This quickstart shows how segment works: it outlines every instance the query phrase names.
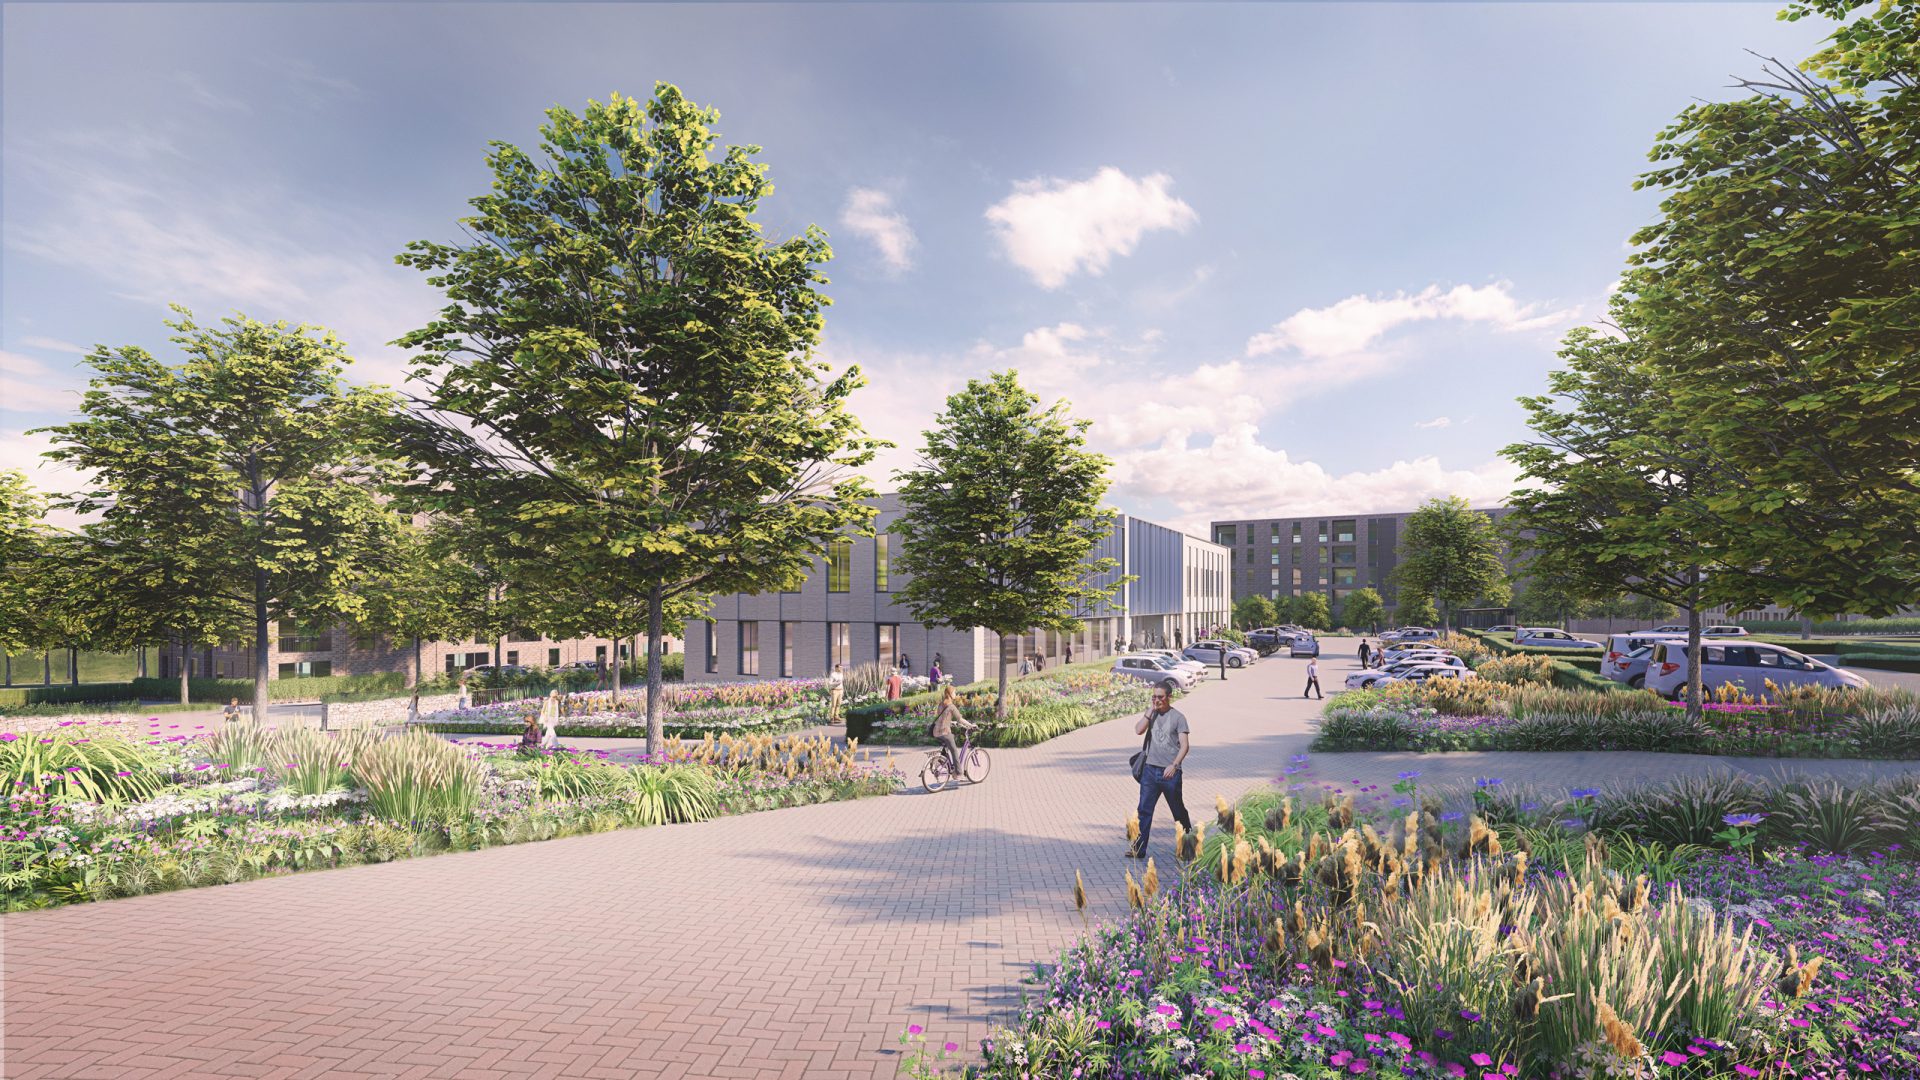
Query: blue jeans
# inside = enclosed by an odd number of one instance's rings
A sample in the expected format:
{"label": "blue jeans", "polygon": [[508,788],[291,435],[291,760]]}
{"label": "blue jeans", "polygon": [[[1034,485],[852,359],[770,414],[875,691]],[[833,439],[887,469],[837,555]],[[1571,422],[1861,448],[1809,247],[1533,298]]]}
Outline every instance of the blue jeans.
{"label": "blue jeans", "polygon": [[1140,834],[1135,850],[1144,853],[1150,836],[1152,820],[1161,796],[1165,796],[1172,815],[1179,824],[1190,830],[1192,824],[1183,800],[1183,787],[1184,771],[1177,771],[1171,779],[1164,777],[1164,766],[1148,765],[1144,769],[1141,776],[1138,814],[1140,821]]}

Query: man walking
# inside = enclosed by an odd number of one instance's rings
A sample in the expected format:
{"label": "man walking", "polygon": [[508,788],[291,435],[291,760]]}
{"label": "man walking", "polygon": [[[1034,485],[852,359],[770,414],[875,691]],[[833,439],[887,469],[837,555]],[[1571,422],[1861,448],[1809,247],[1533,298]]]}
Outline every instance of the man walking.
{"label": "man walking", "polygon": [[1130,858],[1145,858],[1153,815],[1163,794],[1174,819],[1184,828],[1191,829],[1192,823],[1183,800],[1183,762],[1190,748],[1189,724],[1183,713],[1172,708],[1170,691],[1155,688],[1150,708],[1137,724],[1135,734],[1146,737],[1143,766],[1139,778],[1139,838],[1127,853]]}
{"label": "man walking", "polygon": [[1322,698],[1318,675],[1317,658],[1310,658],[1307,668],[1307,684],[1303,692],[1303,698],[1307,698],[1309,690],[1316,699]]}
{"label": "man walking", "polygon": [[1367,640],[1363,638],[1359,644],[1358,653],[1359,659],[1362,669],[1370,668],[1370,661],[1371,649]]}

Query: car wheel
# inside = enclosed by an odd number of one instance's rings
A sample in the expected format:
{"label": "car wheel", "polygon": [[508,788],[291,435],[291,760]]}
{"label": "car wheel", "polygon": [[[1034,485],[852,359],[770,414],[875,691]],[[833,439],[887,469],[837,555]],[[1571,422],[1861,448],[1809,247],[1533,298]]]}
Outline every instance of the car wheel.
{"label": "car wheel", "polygon": [[1244,661],[1242,657],[1234,656],[1229,659],[1228,664],[1229,668],[1240,668],[1244,666]]}
{"label": "car wheel", "polygon": [[1633,689],[1637,690],[1644,689],[1645,685],[1645,675],[1635,675],[1628,680],[1628,686]]}

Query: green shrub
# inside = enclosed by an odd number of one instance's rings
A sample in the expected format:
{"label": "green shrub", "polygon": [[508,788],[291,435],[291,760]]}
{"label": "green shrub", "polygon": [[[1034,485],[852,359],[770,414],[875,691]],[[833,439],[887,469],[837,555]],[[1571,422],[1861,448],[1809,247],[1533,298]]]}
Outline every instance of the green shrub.
{"label": "green shrub", "polygon": [[1841,654],[1838,658],[1838,667],[1855,667],[1906,672],[1920,672],[1920,655],[1875,651],[1871,652],[1850,652]]}
{"label": "green shrub", "polygon": [[1097,715],[1084,704],[1062,700],[1043,702],[1025,707],[1004,723],[984,728],[976,741],[982,746],[1003,747],[1021,747],[1032,746],[1079,728],[1093,725],[1107,718]]}
{"label": "green shrub", "polygon": [[[1848,635],[1886,633],[1920,633],[1920,617],[1905,616],[1854,620],[1815,620],[1812,625],[1813,632],[1825,635]],[[1797,634],[1801,628],[1798,619],[1745,620],[1739,624],[1752,633]]]}
{"label": "green shrub", "polygon": [[1598,673],[1598,659],[1591,660],[1592,668],[1584,664],[1556,658],[1553,669],[1554,686],[1570,689],[1583,689],[1606,693],[1611,693],[1629,689],[1626,685],[1606,678]]}
{"label": "green shrub", "polygon": [[133,683],[83,683],[76,685],[68,684],[0,688],[0,708],[10,709],[42,704],[131,701],[140,698]]}
{"label": "green shrub", "polygon": [[[319,700],[331,694],[354,694],[378,691],[391,696],[405,692],[405,674],[396,672],[365,675],[345,675],[309,678],[274,679],[268,682],[270,702]],[[189,699],[213,704],[223,704],[232,697],[248,705],[253,702],[254,682],[250,679],[228,678],[191,678],[189,682]],[[177,678],[135,678],[131,683],[137,696],[162,700],[177,700],[179,683]]]}
{"label": "green shrub", "polygon": [[368,793],[369,805],[378,816],[399,822],[443,821],[467,814],[481,789],[485,768],[457,746],[427,732],[411,731],[370,743],[352,764],[353,775]]}
{"label": "green shrub", "polygon": [[1480,678],[1498,683],[1551,685],[1554,681],[1554,660],[1543,656],[1508,655],[1482,662],[1474,671]]}

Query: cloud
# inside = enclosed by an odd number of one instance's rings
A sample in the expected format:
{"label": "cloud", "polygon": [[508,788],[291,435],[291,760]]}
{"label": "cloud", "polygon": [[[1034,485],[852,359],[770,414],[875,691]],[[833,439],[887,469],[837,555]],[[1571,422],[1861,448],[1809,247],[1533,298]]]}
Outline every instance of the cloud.
{"label": "cloud", "polygon": [[189,72],[177,72],[174,77],[175,81],[185,87],[190,98],[198,104],[213,111],[248,114],[253,110],[245,100],[219,92],[197,74]]}
{"label": "cloud", "polygon": [[129,170],[104,140],[65,141],[59,153],[39,153],[29,146],[13,156],[30,182],[41,189],[46,209],[11,227],[7,245],[15,252],[91,273],[109,291],[154,305],[180,301],[207,319],[235,307],[256,318],[324,325],[342,337],[357,362],[349,371],[358,381],[398,383],[405,377],[406,354],[385,344],[430,320],[443,301],[420,274],[392,263],[393,242],[367,236],[351,210],[295,200],[266,180],[255,184],[248,198],[227,191],[211,198],[165,156],[147,156],[145,167]]}
{"label": "cloud", "polygon": [[878,249],[883,260],[891,271],[899,274],[912,266],[912,251],[918,242],[905,216],[893,208],[891,195],[880,190],[856,187],[851,189],[840,219],[842,224],[856,234],[872,242]]}
{"label": "cloud", "polygon": [[[46,435],[0,430],[0,470],[17,470],[25,473],[31,486],[49,495],[62,494],[82,487],[83,474],[63,464],[45,460],[40,454],[52,444]],[[51,510],[45,519],[50,523],[61,528],[72,528],[88,520],[69,511]]]}
{"label": "cloud", "polygon": [[1103,167],[1089,180],[1038,179],[1018,182],[1012,195],[988,208],[986,215],[1007,257],[1045,289],[1059,288],[1077,271],[1099,276],[1115,256],[1129,255],[1146,232],[1161,229],[1187,230],[1199,217],[1189,205],[1168,193],[1172,178],[1158,173],[1137,180],[1112,167]]}
{"label": "cloud", "polygon": [[1286,451],[1263,446],[1252,423],[1235,424],[1203,446],[1187,438],[1169,439],[1160,446],[1120,455],[1114,473],[1115,493],[1129,500],[1161,500],[1177,508],[1176,525],[1205,536],[1210,520],[1326,513],[1383,513],[1409,510],[1434,496],[1461,495],[1477,506],[1502,504],[1515,485],[1518,470],[1501,458],[1470,469],[1447,469],[1433,456],[1398,461],[1381,469],[1335,474],[1313,461],[1294,461]]}
{"label": "cloud", "polygon": [[21,339],[20,344],[24,347],[83,355],[89,354],[92,350],[86,347],[59,339],[36,336],[30,336]]}
{"label": "cloud", "polygon": [[79,395],[82,385],[75,371],[57,371],[35,359],[12,351],[0,351],[0,411],[25,413],[70,412],[79,404]]}
{"label": "cloud", "polygon": [[1333,358],[1364,352],[1395,328],[1412,323],[1444,319],[1483,324],[1504,332],[1543,328],[1577,317],[1577,309],[1543,311],[1544,304],[1521,304],[1512,294],[1509,281],[1479,287],[1460,285],[1443,292],[1437,283],[1413,295],[1401,291],[1391,296],[1353,295],[1326,307],[1303,309],[1249,339],[1244,354],[1250,358],[1289,350],[1307,358]]}
{"label": "cloud", "polygon": [[1448,416],[1440,416],[1429,420],[1417,422],[1412,426],[1418,429],[1432,429],[1445,428],[1451,426],[1452,422]]}

